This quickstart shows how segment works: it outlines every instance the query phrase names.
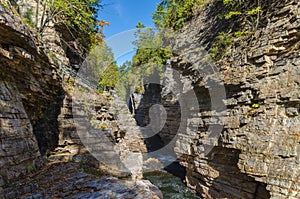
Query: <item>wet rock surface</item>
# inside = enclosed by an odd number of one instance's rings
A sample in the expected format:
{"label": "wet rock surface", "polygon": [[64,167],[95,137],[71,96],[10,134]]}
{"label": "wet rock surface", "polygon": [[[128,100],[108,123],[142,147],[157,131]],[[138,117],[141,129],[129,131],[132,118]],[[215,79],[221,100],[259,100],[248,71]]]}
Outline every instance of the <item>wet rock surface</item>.
{"label": "wet rock surface", "polygon": [[100,198],[141,198],[157,199],[162,198],[161,192],[147,180],[139,180],[135,182],[132,181],[120,180],[114,177],[106,176],[97,176],[85,173],[82,168],[80,168],[79,164],[73,163],[53,163],[34,173],[28,176],[23,180],[18,180],[6,188],[2,196],[5,198],[21,198],[25,199],[34,198]]}
{"label": "wet rock surface", "polygon": [[164,198],[169,199],[167,198],[180,199],[201,199],[201,197],[197,195],[197,193],[189,188],[178,178],[171,174],[166,172],[167,171],[153,171],[155,172],[145,173],[145,178],[151,181],[151,183],[155,184],[163,193]]}

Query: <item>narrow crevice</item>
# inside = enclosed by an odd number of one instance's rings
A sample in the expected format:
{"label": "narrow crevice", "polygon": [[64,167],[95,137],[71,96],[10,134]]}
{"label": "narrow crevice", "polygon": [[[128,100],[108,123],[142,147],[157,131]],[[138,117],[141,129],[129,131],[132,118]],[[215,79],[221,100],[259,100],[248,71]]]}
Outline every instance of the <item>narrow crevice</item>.
{"label": "narrow crevice", "polygon": [[217,177],[213,178],[211,185],[206,184],[206,186],[210,187],[210,194],[215,197],[233,196],[237,198],[248,198],[265,199],[270,198],[270,193],[266,188],[266,184],[261,182],[256,181],[254,178],[247,175],[241,172],[237,166],[239,158],[240,151],[236,149],[233,149],[221,147],[214,147],[208,156],[208,160],[207,164],[218,173]]}

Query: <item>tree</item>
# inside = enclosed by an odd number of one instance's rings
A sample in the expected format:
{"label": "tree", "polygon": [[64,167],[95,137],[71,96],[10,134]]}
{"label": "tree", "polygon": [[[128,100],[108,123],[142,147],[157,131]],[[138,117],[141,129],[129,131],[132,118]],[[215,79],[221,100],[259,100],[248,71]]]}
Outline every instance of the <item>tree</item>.
{"label": "tree", "polygon": [[132,66],[132,62],[127,60],[128,61],[126,61],[120,66],[119,67],[119,72],[121,76],[125,74],[130,68]]}
{"label": "tree", "polygon": [[153,64],[159,67],[166,63],[167,60],[171,53],[169,49],[164,47],[163,48],[163,44],[162,35],[158,32],[153,29],[149,28],[143,28],[144,26],[140,23],[135,27],[142,27],[136,29],[138,30],[134,33],[137,39],[132,43],[136,46],[137,50],[137,51],[133,58],[133,66],[148,65],[153,65]]}
{"label": "tree", "polygon": [[64,26],[67,31],[72,35],[74,40],[78,40],[85,48],[89,48],[101,38],[103,38],[102,29],[103,25],[108,25],[108,23],[104,21],[98,22],[96,20],[96,15],[97,11],[101,8],[100,0],[43,0],[40,21],[38,21],[40,13],[40,0],[38,0],[36,8],[36,27],[42,35],[45,29],[45,28],[52,23],[57,26]]}
{"label": "tree", "polygon": [[132,62],[128,61],[127,61],[119,67],[119,73],[120,75],[117,87],[116,86],[116,90],[119,96],[126,100],[126,101],[130,99],[132,93],[136,91],[136,88],[139,84],[140,86],[140,74],[141,74],[139,69],[135,67],[132,66]]}
{"label": "tree", "polygon": [[119,78],[119,73],[118,68],[116,65],[114,57],[111,48],[108,47],[105,43],[101,43],[93,49],[91,51],[86,59],[87,63],[84,71],[82,71],[83,75],[88,78],[91,83],[94,84],[96,83],[99,89],[102,90],[108,90],[115,87],[118,82]]}
{"label": "tree", "polygon": [[126,99],[130,98],[130,93],[135,92],[143,93],[144,89],[144,85],[148,78],[155,74],[159,77],[159,75],[162,75],[163,69],[163,65],[166,64],[167,60],[171,55],[171,51],[169,47],[164,47],[163,44],[162,33],[150,28],[147,28],[140,22],[136,25],[137,29],[135,35],[136,39],[133,43],[137,49],[135,54],[131,62],[127,62],[123,64],[120,68],[120,79],[117,90],[120,96],[124,97]]}
{"label": "tree", "polygon": [[176,30],[181,28],[184,24],[187,21],[192,17],[197,9],[205,3],[205,0],[161,0],[161,3],[157,5],[157,8],[152,17],[154,22],[158,28],[170,28]]}
{"label": "tree", "polygon": [[137,29],[145,28],[145,26],[142,22],[138,22],[138,24],[136,26]]}
{"label": "tree", "polygon": [[108,67],[110,64],[114,63],[114,59],[112,51],[105,43],[102,43],[97,46],[90,51],[89,54],[86,59],[86,63],[84,68],[84,72],[82,69],[81,74],[90,79],[88,80],[93,84],[94,84],[98,85],[100,78]]}
{"label": "tree", "polygon": [[117,84],[119,79],[118,68],[115,63],[113,63],[108,66],[108,67],[104,72],[102,76],[101,74],[100,80],[98,86],[100,89],[101,90],[106,90],[113,89],[116,85]]}

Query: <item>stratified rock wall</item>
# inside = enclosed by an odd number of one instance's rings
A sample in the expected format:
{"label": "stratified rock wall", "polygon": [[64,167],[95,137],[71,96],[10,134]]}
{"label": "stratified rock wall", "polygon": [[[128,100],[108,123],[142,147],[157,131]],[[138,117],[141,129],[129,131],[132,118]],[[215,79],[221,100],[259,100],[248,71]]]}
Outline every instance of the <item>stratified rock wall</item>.
{"label": "stratified rock wall", "polygon": [[[58,27],[50,22],[38,39],[37,33],[23,22],[9,2],[0,3],[0,126],[0,198],[12,198],[29,196],[36,197],[71,197],[78,198],[85,197],[162,198],[161,192],[148,181],[136,180],[142,178],[143,160],[142,152],[146,152],[146,147],[142,138],[140,129],[135,125],[135,121],[131,116],[125,103],[109,94],[104,95],[92,88],[88,80],[80,78],[76,73],[83,59],[83,52],[69,31],[66,31],[64,27]],[[85,174],[76,167],[80,166],[99,169],[106,174],[127,177],[131,175],[134,180],[125,182],[112,178],[98,178],[94,176]],[[74,163],[61,164],[57,167],[46,167],[39,171],[46,161],[74,161]],[[21,2],[26,3],[18,5],[21,10],[34,9],[35,1]],[[27,181],[33,176],[38,177],[33,181]],[[74,180],[80,183],[77,190]],[[90,190],[96,190],[100,193],[91,193]],[[91,179],[95,181],[94,186],[90,184]],[[61,173],[63,168],[68,174]],[[110,183],[105,182],[110,179],[114,180]],[[116,197],[115,192],[120,192]],[[54,187],[49,187],[50,183]]]}
{"label": "stratified rock wall", "polygon": [[7,199],[20,198],[26,198],[30,197],[37,198],[77,198],[75,199],[84,198],[132,198],[155,199],[162,199],[162,194],[158,188],[153,185],[147,180],[139,180],[135,182],[127,180],[121,180],[114,177],[106,176],[87,174],[84,169],[80,168],[78,164],[69,162],[53,163],[44,168],[34,175],[31,175],[29,179],[18,180],[11,184],[10,188],[6,190],[2,196]]}
{"label": "stratified rock wall", "polygon": [[0,64],[1,72],[0,76],[1,88],[0,94],[1,104],[1,147],[0,151],[1,173],[1,186],[4,186],[16,178],[33,170],[40,165],[39,163],[40,151],[43,152],[56,146],[58,141],[58,126],[57,117],[59,113],[61,104],[61,97],[63,94],[59,77],[56,74],[55,68],[50,64],[46,55],[39,47],[34,33],[17,17],[3,7],[0,7]]}
{"label": "stratified rock wall", "polygon": [[[181,164],[187,168],[186,179],[187,184],[205,198],[300,198],[299,172],[300,162],[299,158],[300,148],[300,115],[300,77],[299,73],[300,61],[299,47],[300,27],[300,6],[298,0],[272,0],[262,20],[266,23],[248,37],[237,38],[233,45],[227,49],[227,53],[216,65],[219,73],[206,73],[209,77],[199,75],[196,71],[206,71],[206,65],[202,65],[201,50],[211,47],[212,40],[220,32],[234,26],[234,20],[228,21],[220,20],[217,15],[224,10],[219,3],[211,3],[183,29],[175,43],[173,56],[170,60],[170,65],[175,69],[182,72],[181,76],[182,84],[191,83],[199,104],[199,114],[186,109],[183,116],[179,115],[181,107],[179,98],[163,88],[152,90],[160,93],[151,99],[151,87],[148,91],[149,98],[145,97],[146,103],[139,104],[142,112],[135,112],[143,126],[149,123],[148,110],[152,104],[161,103],[166,109],[168,116],[166,125],[158,135],[165,144],[178,135],[175,149]],[[56,53],[51,62],[43,51],[46,46],[39,46],[34,33],[24,25],[22,21],[1,6],[0,11],[0,119],[0,192],[16,178],[27,174],[40,165],[40,156],[50,149],[56,148],[58,153],[51,156],[55,160],[61,156],[79,155],[79,162],[85,158],[80,156],[86,152],[76,131],[73,117],[83,118],[87,115],[74,115],[71,92],[67,91],[69,96],[64,96],[62,85],[55,64],[59,65],[62,73],[70,72],[69,64],[78,65],[81,59],[76,59],[65,44],[61,46],[53,43],[60,43],[58,32],[51,27],[47,27],[43,40],[52,43],[49,48]],[[140,154],[147,151],[140,135],[143,129],[136,126],[129,114],[126,105],[116,98],[106,105],[96,101],[100,95],[95,94],[91,95],[87,94],[78,98],[79,107],[88,112],[89,129],[81,128],[88,131],[96,126],[99,131],[90,131],[91,135],[102,132],[113,145],[107,146],[107,142],[103,140],[92,142],[101,155],[104,150],[112,162],[121,160],[136,178],[141,176]],[[215,119],[216,110],[212,106],[213,97],[208,84],[209,78],[222,80],[227,97],[221,102],[228,107],[222,117]],[[203,145],[215,131],[211,126],[222,127],[219,140],[212,147],[208,153],[203,153]],[[62,62],[56,64],[57,58]],[[193,124],[199,124],[192,128]]]}
{"label": "stratified rock wall", "polygon": [[78,162],[82,162],[91,166],[99,168],[103,171],[118,176],[131,176],[140,178],[142,175],[142,158],[141,165],[137,168],[137,160],[133,159],[125,166],[126,159],[131,157],[140,155],[147,150],[145,145],[141,136],[141,131],[136,124],[134,118],[130,114],[127,105],[115,95],[107,93],[101,94],[85,85],[78,83],[78,78],[75,85],[65,86],[67,93],[65,97],[61,113],[58,118],[59,122],[59,143],[57,147],[50,157],[51,161],[60,160],[72,160]]}
{"label": "stratified rock wall", "polygon": [[[226,114],[218,120],[210,120],[214,115],[211,105],[211,95],[208,91],[208,82],[198,77],[194,71],[205,66],[196,64],[201,57],[198,52],[202,48],[208,49],[213,38],[221,31],[228,31],[226,23],[218,18],[217,11],[222,10],[218,4],[212,3],[189,23],[185,26],[176,43],[174,49],[189,55],[187,59],[191,64],[183,64],[184,54],[173,58],[172,66],[180,70],[192,80],[200,107],[199,117],[193,119],[200,120],[199,131],[179,133],[176,150],[182,165],[187,168],[186,183],[204,197],[209,198],[218,198],[222,197],[235,198],[300,198],[300,114],[300,54],[299,50],[300,44],[300,4],[298,0],[274,1],[269,2],[269,9],[262,19],[267,23],[256,30],[253,35],[242,39],[236,38],[234,45],[228,48],[225,55],[216,65],[220,73],[214,74],[223,81],[227,97],[224,102],[227,107]],[[202,144],[208,137],[210,125],[225,125],[218,141],[208,154],[203,153],[203,148]]]}
{"label": "stratified rock wall", "polygon": [[28,167],[37,167],[38,161],[40,154],[36,139],[33,133],[32,126],[22,103],[21,96],[17,88],[11,83],[1,81],[0,86],[0,99],[1,109],[0,107],[1,116],[0,125],[1,129],[0,140],[1,138],[0,160],[1,164],[0,177],[0,185],[1,187],[5,185],[17,178],[21,175],[25,175],[28,171]]}

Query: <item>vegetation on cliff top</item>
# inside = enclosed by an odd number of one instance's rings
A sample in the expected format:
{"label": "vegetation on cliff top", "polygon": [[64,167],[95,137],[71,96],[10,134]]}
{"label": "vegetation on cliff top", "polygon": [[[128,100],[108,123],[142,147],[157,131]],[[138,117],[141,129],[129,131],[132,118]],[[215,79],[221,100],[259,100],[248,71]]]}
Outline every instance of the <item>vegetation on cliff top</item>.
{"label": "vegetation on cliff top", "polygon": [[[240,39],[244,36],[248,36],[258,28],[261,22],[260,20],[263,12],[263,8],[267,5],[267,1],[255,0],[211,0],[213,1],[205,0],[189,0],[185,1],[181,0],[161,0],[160,4],[157,5],[157,9],[153,16],[153,21],[158,28],[165,28],[173,30],[178,30],[182,28],[185,22],[189,20],[199,12],[200,8],[203,7],[209,3],[215,3],[222,4],[224,12],[219,14],[219,18],[220,20],[224,19],[228,21],[231,26],[228,26],[228,30],[223,30],[223,32],[218,33],[214,40],[210,51],[212,58],[216,59],[220,59],[225,52],[228,47],[233,44],[236,40]],[[242,27],[240,27],[242,23]]]}
{"label": "vegetation on cliff top", "polygon": [[232,0],[223,0],[222,3],[226,11],[221,17],[228,21],[229,25],[227,29],[222,31],[218,33],[214,40],[214,42],[209,50],[212,58],[219,61],[222,57],[226,56],[229,48],[237,43],[242,39],[244,39],[252,35],[262,23],[261,18],[263,11],[263,7],[266,7],[268,1],[253,0],[255,1],[249,0],[238,0],[240,1]]}
{"label": "vegetation on cliff top", "polygon": [[205,3],[205,0],[161,0],[161,3],[157,5],[157,9],[155,13],[153,15],[153,21],[156,25],[157,27],[162,28],[170,28],[176,30],[181,28],[187,20],[188,21],[194,15],[197,9]]}
{"label": "vegetation on cliff top", "polygon": [[[47,27],[54,29],[61,34],[59,42],[62,42],[62,49],[66,45],[71,48],[83,58],[88,52],[87,62],[90,62],[87,66],[87,73],[90,83],[94,85],[97,85],[100,90],[105,90],[114,87],[119,77],[117,67],[111,50],[104,42],[103,27],[110,24],[104,20],[98,21],[96,20],[99,9],[102,8],[101,0],[38,0],[35,2],[25,2],[25,4],[21,4],[16,1],[12,0],[8,2],[4,1],[0,1],[1,5],[14,13],[14,15],[22,17],[25,23],[35,29],[41,39],[49,31],[46,31]],[[45,50],[49,55],[58,65],[59,61],[54,53],[50,48]],[[69,84],[74,84],[74,78],[68,78]],[[70,42],[73,46],[68,45]]]}
{"label": "vegetation on cliff top", "polygon": [[32,5],[32,2],[29,2],[22,4],[14,0],[11,0],[8,2],[0,2],[4,7],[9,7],[9,2],[15,9],[15,14],[20,15],[29,26],[36,28],[37,32],[43,35],[46,28],[48,26],[60,27],[62,29],[69,35],[84,48],[86,52],[96,45],[103,42],[103,26],[108,25],[108,22],[104,21],[105,20],[99,21],[96,20],[98,11],[102,7],[101,0],[37,0],[35,5]]}
{"label": "vegetation on cliff top", "polygon": [[148,79],[159,77],[163,74],[163,67],[172,54],[171,46],[164,43],[164,38],[168,37],[168,30],[166,33],[160,29],[164,29],[179,30],[184,24],[184,23],[192,17],[199,6],[203,5],[204,0],[188,0],[184,1],[180,0],[162,0],[161,2],[157,7],[157,11],[153,15],[153,21],[158,29],[145,28],[145,26],[140,22],[136,25],[137,30],[135,33],[136,40],[132,43],[136,46],[136,53],[131,62],[124,63],[120,68],[120,81],[118,89],[119,94],[124,97],[130,93],[135,92],[144,93],[144,85],[147,84]]}
{"label": "vegetation on cliff top", "polygon": [[[39,27],[39,31],[41,32],[47,24],[51,20],[58,25],[62,25],[63,26],[70,31],[70,33],[77,37],[80,43],[84,44],[86,48],[89,48],[100,41],[102,43],[103,34],[101,28],[108,23],[104,21],[96,21],[96,15],[97,11],[101,8],[100,1],[101,0],[48,0],[44,1],[43,5],[44,7],[42,15],[41,24]],[[37,11],[38,14],[38,8]]]}

